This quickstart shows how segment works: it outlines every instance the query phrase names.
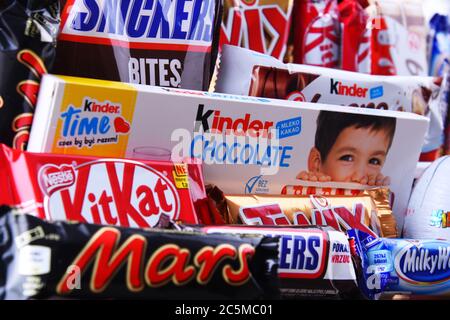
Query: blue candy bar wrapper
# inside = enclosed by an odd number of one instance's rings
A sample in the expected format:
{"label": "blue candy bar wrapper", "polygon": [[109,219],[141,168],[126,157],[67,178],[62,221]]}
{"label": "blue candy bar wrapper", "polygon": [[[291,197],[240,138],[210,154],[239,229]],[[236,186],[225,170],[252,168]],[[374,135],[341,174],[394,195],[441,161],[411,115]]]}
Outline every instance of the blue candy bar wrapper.
{"label": "blue candy bar wrapper", "polygon": [[348,231],[348,236],[355,239],[356,254],[360,257],[362,270],[360,274],[359,285],[366,296],[371,299],[378,299],[382,293],[390,294],[394,293],[425,296],[426,295],[437,296],[450,295],[450,242],[441,240],[425,240],[382,238],[376,238],[359,230],[353,229]]}
{"label": "blue candy bar wrapper", "polygon": [[430,44],[429,48],[430,68],[429,67],[430,76],[443,76],[444,71],[446,62],[449,63],[450,59],[450,24],[449,17],[445,16],[446,15],[435,14],[432,18],[429,23],[430,29]]}

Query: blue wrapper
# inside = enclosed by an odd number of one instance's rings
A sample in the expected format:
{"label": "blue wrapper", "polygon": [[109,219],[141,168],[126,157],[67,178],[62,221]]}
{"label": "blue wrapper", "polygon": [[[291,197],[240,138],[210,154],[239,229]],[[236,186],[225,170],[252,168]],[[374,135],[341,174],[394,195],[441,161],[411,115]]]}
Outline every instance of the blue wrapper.
{"label": "blue wrapper", "polygon": [[371,299],[376,299],[383,293],[396,293],[416,295],[431,295],[435,296],[450,295],[450,242],[441,240],[422,240],[377,238],[358,230],[353,229],[348,231],[348,236],[355,239],[356,253],[361,259],[362,272],[359,281],[362,291]]}
{"label": "blue wrapper", "polygon": [[449,63],[450,57],[450,24],[449,17],[444,15],[435,14],[430,21],[430,52],[429,56],[430,60],[430,76],[442,76],[444,72],[445,63]]}

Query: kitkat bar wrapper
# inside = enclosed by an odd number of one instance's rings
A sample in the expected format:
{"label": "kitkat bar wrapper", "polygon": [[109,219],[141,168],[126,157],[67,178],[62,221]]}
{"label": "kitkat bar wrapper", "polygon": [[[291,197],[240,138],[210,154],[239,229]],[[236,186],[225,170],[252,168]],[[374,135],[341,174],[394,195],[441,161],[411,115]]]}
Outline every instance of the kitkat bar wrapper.
{"label": "kitkat bar wrapper", "polygon": [[36,106],[41,76],[51,70],[54,61],[56,38],[59,26],[59,4],[58,0],[41,1],[37,0],[21,1],[1,1],[0,6],[0,136],[0,142],[14,148],[24,150],[26,149],[34,112]]}
{"label": "kitkat bar wrapper", "polygon": [[268,54],[283,61],[287,48],[293,5],[294,0],[224,0],[224,12],[221,29],[220,45],[229,44],[243,47],[263,53]]}
{"label": "kitkat bar wrapper", "polygon": [[60,220],[132,227],[148,228],[156,225],[161,215],[166,214],[173,220],[189,223],[208,223],[200,218],[207,213],[206,195],[200,164],[173,163],[169,161],[134,160],[33,153],[14,150],[2,145],[0,151],[0,203],[26,208],[34,208],[39,217],[52,221]]}
{"label": "kitkat bar wrapper", "polygon": [[292,226],[265,226],[226,225],[222,226],[189,226],[184,228],[202,231],[209,234],[260,234],[266,236],[279,236],[279,250],[278,271],[281,297],[289,299],[309,298],[344,299],[356,299],[363,298],[357,284],[357,279],[352,259],[348,240],[345,234],[327,227],[311,226],[306,227]]}
{"label": "kitkat bar wrapper", "polygon": [[319,103],[325,103],[365,108],[411,112],[425,116],[430,119],[429,129],[423,145],[423,153],[428,153],[427,159],[435,159],[443,143],[444,125],[447,103],[441,98],[447,93],[445,77],[397,76],[379,76],[307,65],[284,63],[267,55],[257,54],[249,50],[233,46],[224,46],[221,56],[220,68],[215,90],[224,93]]}
{"label": "kitkat bar wrapper", "polygon": [[61,27],[58,42],[54,73],[66,75],[167,87],[177,87],[201,90],[207,90],[209,86],[215,64],[217,53],[222,12],[221,1],[217,0],[187,1],[183,0],[169,1],[104,1],[62,0],[63,8],[61,15]]}
{"label": "kitkat bar wrapper", "polygon": [[370,59],[370,51],[369,30],[367,26],[369,19],[368,15],[360,3],[356,0],[344,0],[339,5],[339,14],[341,30],[341,69],[351,71],[370,73],[370,67],[369,63]]}
{"label": "kitkat bar wrapper", "polygon": [[294,63],[313,65],[334,68],[340,68],[340,34],[338,0],[299,0],[295,1],[293,17],[294,40]]}
{"label": "kitkat bar wrapper", "polygon": [[211,234],[155,229],[142,229],[104,226],[92,224],[59,222],[50,223],[23,212],[17,212],[3,205],[0,209],[0,239],[7,239],[0,247],[0,299],[52,299],[56,298],[97,299],[244,299],[273,298],[278,296],[277,262],[278,258],[278,237],[244,236],[225,234]]}
{"label": "kitkat bar wrapper", "polygon": [[425,20],[423,6],[427,4],[420,0],[370,0],[371,5],[366,10],[369,15],[370,49],[370,62],[371,66],[370,70],[370,74],[385,75],[424,76],[428,75],[427,51],[427,25]]}
{"label": "kitkat bar wrapper", "polygon": [[[308,195],[296,195],[292,194],[276,195],[223,195],[227,206],[226,211],[222,209],[226,222],[231,224],[240,223],[250,225],[264,225],[268,226],[291,225],[305,226],[310,225],[326,225],[343,232],[353,228],[363,231],[374,236],[379,235],[385,237],[396,237],[398,232],[396,222],[390,207],[389,191],[385,189],[365,190],[358,195],[346,195],[325,194],[318,192]],[[219,199],[214,199],[216,203],[220,203]]]}

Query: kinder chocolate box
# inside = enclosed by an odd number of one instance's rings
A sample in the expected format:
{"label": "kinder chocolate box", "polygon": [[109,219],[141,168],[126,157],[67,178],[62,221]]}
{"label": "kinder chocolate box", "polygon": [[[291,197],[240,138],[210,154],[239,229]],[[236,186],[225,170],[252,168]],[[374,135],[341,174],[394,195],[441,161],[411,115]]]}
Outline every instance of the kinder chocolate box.
{"label": "kinder chocolate box", "polygon": [[443,143],[444,120],[446,112],[443,108],[447,104],[441,100],[445,92],[445,81],[438,77],[384,76],[376,76],[359,73],[307,65],[284,63],[272,57],[242,48],[227,45],[223,48],[218,76],[215,89],[218,92],[288,100],[336,104],[362,108],[371,108],[412,112],[427,116],[431,121],[422,152],[427,153],[438,150]]}
{"label": "kinder chocolate box", "polygon": [[156,87],[47,75],[43,79],[29,144],[29,151],[113,157],[177,160],[186,157],[200,158],[203,162],[205,181],[218,185],[227,194],[262,193],[279,195],[285,186],[324,181],[364,188],[366,184],[389,185],[395,196],[393,210],[401,228],[418,158],[428,124],[428,118],[410,113],[305,103],[280,100]]}

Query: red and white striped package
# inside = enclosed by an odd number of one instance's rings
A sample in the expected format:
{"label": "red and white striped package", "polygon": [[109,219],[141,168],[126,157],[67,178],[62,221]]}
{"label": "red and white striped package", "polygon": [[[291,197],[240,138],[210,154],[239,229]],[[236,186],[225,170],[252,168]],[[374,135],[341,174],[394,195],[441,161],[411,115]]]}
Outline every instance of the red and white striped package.
{"label": "red and white striped package", "polygon": [[357,0],[344,0],[339,4],[339,8],[341,29],[341,67],[343,70],[368,73],[370,72],[370,44],[369,40],[370,30],[366,27],[369,19],[368,14]]}
{"label": "red and white striped package", "polygon": [[4,145],[0,145],[0,204],[14,205],[24,209],[31,208],[35,209],[39,217],[51,221],[61,220],[129,227],[150,228],[157,224],[162,214],[168,215],[171,219],[187,223],[208,223],[209,216],[206,192],[203,181],[202,170],[200,163],[174,163],[170,161],[138,160],[81,156],[24,152],[11,149]]}
{"label": "red and white striped package", "polygon": [[340,51],[339,9],[337,0],[300,0],[295,2],[293,18],[294,38],[294,63],[336,68],[340,67],[340,59],[339,55]]}
{"label": "red and white striped package", "polygon": [[239,46],[270,55],[282,61],[286,53],[289,35],[293,2],[292,0],[224,0],[224,13],[221,27],[220,46],[227,44]]}

